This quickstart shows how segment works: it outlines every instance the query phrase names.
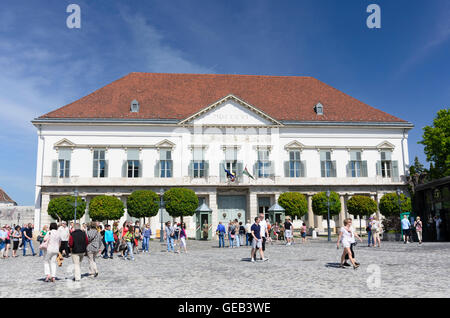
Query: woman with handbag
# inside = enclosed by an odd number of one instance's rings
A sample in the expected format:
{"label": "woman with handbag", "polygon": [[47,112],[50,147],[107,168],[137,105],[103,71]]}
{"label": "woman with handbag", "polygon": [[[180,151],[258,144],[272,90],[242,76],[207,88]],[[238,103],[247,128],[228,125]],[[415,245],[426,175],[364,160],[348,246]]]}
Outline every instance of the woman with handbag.
{"label": "woman with handbag", "polygon": [[[41,245],[43,241],[43,240],[46,235],[48,231],[48,226],[46,225],[44,225],[37,238],[37,240]],[[43,256],[44,255],[44,251],[41,249],[39,249],[39,257]]]}
{"label": "woman with handbag", "polygon": [[45,283],[50,281],[55,282],[56,278],[56,261],[59,251],[61,240],[60,233],[59,235],[57,224],[53,222],[50,225],[49,231],[46,234],[41,245],[40,244],[40,249],[44,251],[44,271],[46,276]]}

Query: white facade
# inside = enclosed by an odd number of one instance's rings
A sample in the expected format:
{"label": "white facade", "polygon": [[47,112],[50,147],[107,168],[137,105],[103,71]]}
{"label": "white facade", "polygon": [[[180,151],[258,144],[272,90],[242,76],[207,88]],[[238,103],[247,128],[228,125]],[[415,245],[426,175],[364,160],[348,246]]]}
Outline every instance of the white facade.
{"label": "white facade", "polygon": [[[102,194],[118,196],[125,204],[127,196],[137,189],[151,189],[159,194],[160,188],[185,187],[193,189],[212,208],[212,223],[213,233],[223,213],[225,206],[220,206],[221,216],[218,212],[218,203],[226,202],[223,196],[234,195],[245,199],[245,210],[240,219],[244,221],[252,219],[258,214],[259,202],[269,202],[273,204],[280,194],[287,191],[297,191],[307,195],[309,204],[314,193],[328,190],[335,191],[341,196],[342,210],[337,220],[340,224],[346,215],[345,203],[353,194],[366,194],[378,201],[384,193],[393,191],[404,186],[403,178],[408,168],[408,131],[412,126],[386,123],[281,123],[236,98],[231,97],[222,101],[215,108],[207,108],[193,116],[177,123],[169,122],[112,120],[108,121],[90,120],[38,120],[32,121],[38,130],[35,225],[37,229],[51,220],[46,213],[49,200],[55,196],[72,195],[75,188],[88,203],[92,197]],[[224,177],[223,166],[228,149],[236,148],[240,170],[246,166],[255,179],[253,180],[239,171],[237,181],[231,182]],[[123,167],[129,149],[138,149],[141,170],[138,178],[124,177]],[[193,159],[194,148],[203,150],[203,157],[209,168],[204,177],[195,179],[189,172],[190,163]],[[302,177],[291,177],[286,174],[285,162],[289,161],[290,151],[298,151],[306,168]],[[351,159],[351,151],[360,151],[360,161],[367,161],[367,177],[348,176],[347,165]],[[171,150],[173,165],[172,178],[161,178],[155,168],[162,150]],[[93,178],[93,154],[95,149],[104,149],[108,168],[107,177]],[[268,149],[272,168],[268,177],[258,177],[258,171],[253,169],[260,149]],[[336,177],[323,177],[321,170],[321,151],[330,151],[330,160],[336,162]],[[59,159],[61,149],[70,155],[69,176],[59,177],[54,170],[54,161]],[[321,217],[313,216],[310,203],[309,212],[304,218],[308,226],[323,231],[324,223]],[[377,170],[383,152],[392,163],[389,176]],[[189,236],[195,236],[195,218],[186,218]],[[160,227],[159,215],[150,220],[154,232]]]}

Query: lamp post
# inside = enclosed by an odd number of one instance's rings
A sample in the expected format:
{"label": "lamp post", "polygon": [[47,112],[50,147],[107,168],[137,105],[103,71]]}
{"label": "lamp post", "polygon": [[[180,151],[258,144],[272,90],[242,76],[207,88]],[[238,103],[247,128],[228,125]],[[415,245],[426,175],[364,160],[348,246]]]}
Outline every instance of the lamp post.
{"label": "lamp post", "polygon": [[330,221],[330,192],[328,189],[326,193],[327,199],[327,206],[328,210],[327,221],[328,239],[328,241],[331,241]]}
{"label": "lamp post", "polygon": [[397,192],[398,202],[399,211],[400,215],[402,213],[401,206],[400,196],[401,192],[400,189],[397,189],[396,194]]}
{"label": "lamp post", "polygon": [[76,218],[77,214],[77,203],[78,191],[76,188],[74,192],[75,199],[75,203],[74,207],[75,205],[74,218],[74,224],[76,224],[77,216]]}

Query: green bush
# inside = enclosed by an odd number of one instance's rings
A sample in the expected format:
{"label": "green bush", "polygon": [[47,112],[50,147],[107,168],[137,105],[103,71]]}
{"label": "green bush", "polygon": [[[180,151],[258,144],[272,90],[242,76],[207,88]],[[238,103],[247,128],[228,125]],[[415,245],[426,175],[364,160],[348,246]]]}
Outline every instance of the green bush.
{"label": "green bush", "polygon": [[95,197],[90,201],[89,206],[89,214],[92,220],[96,221],[113,220],[117,220],[121,218],[124,214],[124,205],[122,201],[116,197],[112,196],[101,195]]}
{"label": "green bush", "polygon": [[[386,193],[380,200],[379,207],[380,211],[385,217],[389,217],[394,216],[400,217],[400,212],[398,202],[398,195],[395,193]],[[401,204],[400,204],[402,212],[411,212],[411,199],[407,197],[403,194],[400,194],[400,198]]]}
{"label": "green bush", "polygon": [[362,217],[366,217],[376,212],[377,210],[377,204],[374,200],[369,197],[360,195],[355,195],[350,198],[347,202],[347,207],[348,213],[352,214],[353,215]]}
{"label": "green bush", "polygon": [[160,200],[158,195],[154,192],[150,190],[137,190],[130,195],[127,200],[127,210],[128,214],[132,217],[139,218],[152,217],[157,215],[159,208],[158,202]]}
{"label": "green bush", "polygon": [[184,216],[192,216],[197,208],[199,203],[198,198],[193,190],[188,189],[184,188],[172,188],[165,192],[163,198],[165,202],[165,208],[169,215],[173,217],[181,217],[182,220]]}
{"label": "green bush", "polygon": [[306,214],[308,209],[307,206],[307,201],[306,197],[302,194],[297,192],[285,192],[280,195],[278,201],[279,205],[285,209],[285,214],[293,217],[297,216],[299,218]]}
{"label": "green bush", "polygon": [[[69,221],[74,219],[75,209],[74,205],[75,203],[75,196],[60,196],[62,197],[57,197],[50,200],[48,207],[48,213],[53,219],[58,220],[60,219],[65,221]],[[80,219],[85,214],[86,204],[79,196],[77,199],[77,219]]]}
{"label": "green bush", "polygon": [[[327,205],[328,199],[325,192],[321,192],[316,194],[312,197],[312,207],[314,214],[323,216],[327,217],[328,209]],[[341,207],[339,196],[336,192],[331,192],[330,195],[330,216],[333,215],[337,215],[340,213]]]}

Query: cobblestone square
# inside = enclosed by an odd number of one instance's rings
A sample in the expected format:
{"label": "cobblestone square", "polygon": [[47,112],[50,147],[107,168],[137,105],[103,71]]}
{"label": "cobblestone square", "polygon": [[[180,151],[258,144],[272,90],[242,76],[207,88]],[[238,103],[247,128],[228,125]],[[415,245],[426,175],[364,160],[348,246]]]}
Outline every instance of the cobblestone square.
{"label": "cobblestone square", "polygon": [[[57,269],[58,280],[54,283],[43,283],[44,267],[42,258],[29,256],[22,257],[21,250],[17,259],[0,259],[0,297],[9,297],[187,297],[199,298],[208,297],[229,297],[233,298],[250,297],[444,297],[450,296],[450,243],[425,243],[420,246],[416,243],[405,245],[399,242],[384,242],[381,248],[368,248],[366,244],[360,242],[355,249],[357,260],[362,264],[358,270],[337,268],[342,250],[336,250],[336,245],[322,238],[303,244],[297,243],[291,246],[285,246],[279,242],[267,246],[266,254],[270,261],[250,263],[250,247],[218,249],[218,241],[188,241],[188,254],[175,254],[166,252],[165,246],[158,241],[150,241],[151,254],[138,254],[135,261],[128,261],[116,256],[112,259],[98,259],[99,276],[95,278],[83,276],[81,282],[72,282],[72,259],[65,259],[63,265]],[[83,259],[82,274],[88,273],[88,260]]]}

